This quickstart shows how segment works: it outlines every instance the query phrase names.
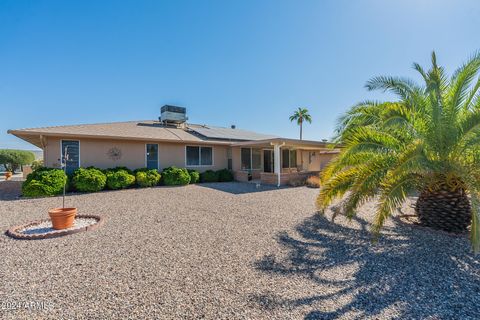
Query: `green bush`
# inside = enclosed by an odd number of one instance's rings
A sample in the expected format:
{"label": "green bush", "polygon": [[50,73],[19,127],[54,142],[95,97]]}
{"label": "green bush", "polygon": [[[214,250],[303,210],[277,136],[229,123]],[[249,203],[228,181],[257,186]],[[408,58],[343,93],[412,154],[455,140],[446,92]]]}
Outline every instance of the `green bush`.
{"label": "green bush", "polygon": [[182,168],[178,168],[173,166],[171,167],[165,168],[162,173],[163,181],[164,185],[184,185],[189,184],[191,179],[189,173],[186,169]]}
{"label": "green bush", "polygon": [[75,189],[81,192],[96,192],[104,189],[106,184],[107,178],[105,174],[101,170],[94,168],[90,168],[86,169],[82,168],[78,168],[80,169],[75,170],[73,174],[72,183]]}
{"label": "green bush", "polygon": [[133,174],[135,174],[139,172],[146,172],[150,170],[151,170],[153,169],[149,169],[145,167],[141,168],[138,168],[134,170],[133,169]]}
{"label": "green bush", "polygon": [[38,169],[43,167],[44,165],[43,160],[34,160],[31,165],[31,169],[34,171]]}
{"label": "green bush", "polygon": [[219,181],[219,177],[218,172],[217,172],[210,170],[206,170],[205,172],[201,173],[201,181],[204,182],[217,182]]}
{"label": "green bush", "polygon": [[132,175],[135,173],[132,170],[124,166],[118,166],[114,168],[109,168],[103,171],[106,173],[111,172],[125,171],[129,174]]}
{"label": "green bush", "polygon": [[59,169],[39,168],[28,175],[27,178],[22,185],[22,192],[23,196],[30,197],[34,197],[51,196],[59,194],[63,192],[63,188],[67,181],[67,177],[63,171]]}
{"label": "green bush", "polygon": [[146,170],[148,171],[141,170],[137,171],[136,174],[136,182],[139,187],[149,187],[156,186],[159,182],[161,178],[161,176],[156,169],[151,169],[153,170]]}
{"label": "green bush", "polygon": [[234,177],[232,171],[227,169],[224,169],[217,171],[218,177],[218,181],[223,182],[230,182],[234,180]]}
{"label": "green bush", "polygon": [[190,184],[198,183],[200,179],[200,173],[198,171],[190,169],[187,170],[190,176]]}
{"label": "green bush", "polygon": [[135,183],[135,176],[131,174],[127,171],[125,170],[119,169],[117,170],[111,171],[107,171],[106,175],[107,179],[106,184],[108,188],[114,190],[127,188],[131,186]]}

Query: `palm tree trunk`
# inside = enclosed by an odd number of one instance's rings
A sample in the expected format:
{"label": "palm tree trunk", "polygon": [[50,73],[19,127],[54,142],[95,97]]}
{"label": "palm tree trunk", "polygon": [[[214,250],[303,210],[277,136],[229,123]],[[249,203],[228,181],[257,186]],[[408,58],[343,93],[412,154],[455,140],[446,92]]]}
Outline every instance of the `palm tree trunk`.
{"label": "palm tree trunk", "polygon": [[303,122],[300,122],[300,140],[302,140],[302,132]]}
{"label": "palm tree trunk", "polygon": [[456,190],[450,190],[446,187],[443,187],[438,190],[433,191],[426,189],[421,193],[417,201],[415,209],[418,215],[421,224],[430,228],[456,233],[461,233],[466,231],[471,221],[471,208],[469,199],[464,190],[460,188]]}

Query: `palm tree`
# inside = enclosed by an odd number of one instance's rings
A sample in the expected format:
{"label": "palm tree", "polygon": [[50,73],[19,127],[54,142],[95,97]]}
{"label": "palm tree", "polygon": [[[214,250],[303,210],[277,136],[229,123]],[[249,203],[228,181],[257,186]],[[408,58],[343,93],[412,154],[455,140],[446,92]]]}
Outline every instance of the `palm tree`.
{"label": "palm tree", "polygon": [[312,119],[309,113],[308,109],[299,107],[289,118],[291,122],[296,121],[297,121],[297,123],[300,127],[300,140],[302,140],[302,136],[303,124],[304,121],[311,123]]}
{"label": "palm tree", "polygon": [[367,82],[366,89],[387,91],[396,95],[399,100],[386,102],[366,101],[351,108],[339,121],[336,140],[344,145],[344,149],[338,157],[328,165],[321,177],[323,186],[317,199],[317,204],[321,212],[331,204],[334,199],[346,196],[341,206],[346,217],[353,217],[358,206],[374,198],[378,200],[372,230],[377,236],[386,219],[411,195],[419,195],[415,207],[420,223],[426,226],[451,232],[464,232],[471,223],[471,240],[474,251],[478,252],[480,248],[479,206],[480,202],[480,79],[480,53],[475,54],[448,78],[443,68],[438,65],[434,51],[431,58],[432,66],[427,72],[418,64],[412,65],[424,81],[420,85],[408,79],[393,77],[376,77]]}

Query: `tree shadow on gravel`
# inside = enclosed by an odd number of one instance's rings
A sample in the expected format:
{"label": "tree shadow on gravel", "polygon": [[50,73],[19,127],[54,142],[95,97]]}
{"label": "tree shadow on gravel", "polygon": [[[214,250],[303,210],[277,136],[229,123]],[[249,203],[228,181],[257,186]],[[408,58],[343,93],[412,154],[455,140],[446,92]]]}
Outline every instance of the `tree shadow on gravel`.
{"label": "tree shadow on gravel", "polygon": [[295,228],[295,232],[284,232],[278,235],[278,242],[286,251],[286,256],[265,255],[263,259],[255,263],[256,269],[280,277],[290,277],[293,282],[314,293],[299,298],[297,293],[290,296],[279,295],[272,291],[257,295],[251,296],[251,300],[262,308],[270,310],[277,308],[291,310],[297,308],[304,308],[308,310],[305,319],[335,319],[347,317],[362,318],[382,318],[381,312],[389,308],[394,308],[387,313],[397,318],[480,318],[480,259],[472,254],[467,239],[433,233],[403,225],[385,229],[377,243],[373,244],[367,222],[357,218],[353,219],[361,226],[357,229],[335,223],[323,216],[317,214],[305,220]]}

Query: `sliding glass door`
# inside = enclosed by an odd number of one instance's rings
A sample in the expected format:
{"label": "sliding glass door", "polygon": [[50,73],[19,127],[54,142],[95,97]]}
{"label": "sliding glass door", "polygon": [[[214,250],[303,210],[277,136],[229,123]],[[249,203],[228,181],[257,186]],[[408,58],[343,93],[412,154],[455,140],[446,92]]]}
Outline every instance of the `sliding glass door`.
{"label": "sliding glass door", "polygon": [[274,154],[273,150],[264,150],[264,172],[270,172],[270,173],[274,172]]}

